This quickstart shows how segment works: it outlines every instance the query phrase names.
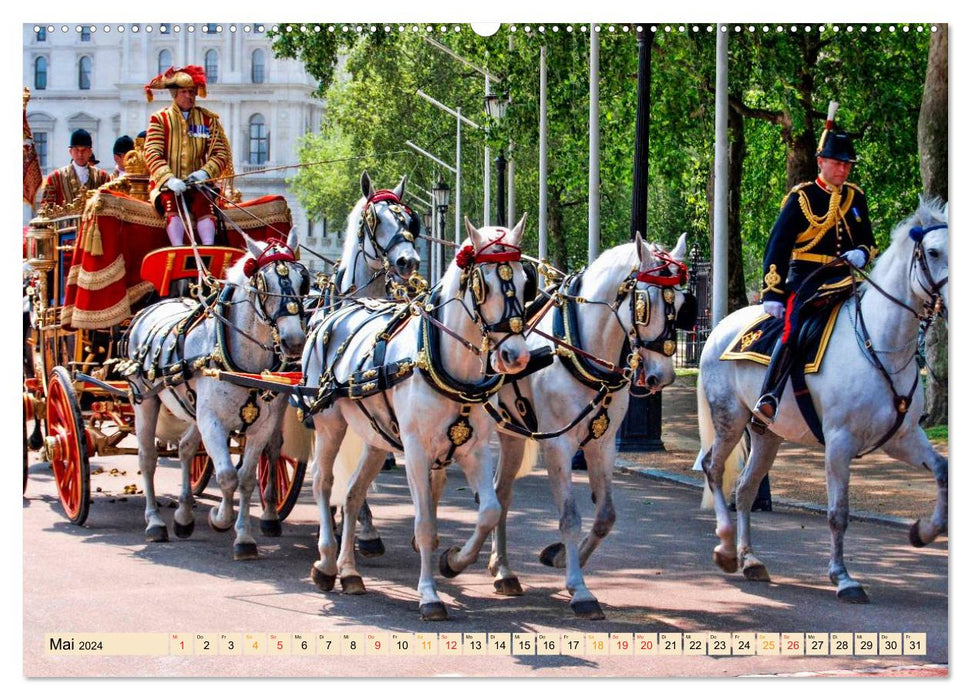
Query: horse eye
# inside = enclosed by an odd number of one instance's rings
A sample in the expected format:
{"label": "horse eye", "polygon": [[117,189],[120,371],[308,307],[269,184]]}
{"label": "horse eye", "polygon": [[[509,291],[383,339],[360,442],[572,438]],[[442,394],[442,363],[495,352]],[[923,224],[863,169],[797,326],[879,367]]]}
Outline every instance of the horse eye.
{"label": "horse eye", "polygon": [[940,255],[939,251],[936,249],[931,248],[927,252],[928,257],[932,258],[933,259],[937,259]]}

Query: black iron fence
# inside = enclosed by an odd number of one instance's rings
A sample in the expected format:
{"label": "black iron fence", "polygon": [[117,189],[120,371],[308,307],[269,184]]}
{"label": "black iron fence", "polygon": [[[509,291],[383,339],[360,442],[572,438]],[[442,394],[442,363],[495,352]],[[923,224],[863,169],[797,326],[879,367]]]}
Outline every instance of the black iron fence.
{"label": "black iron fence", "polygon": [[702,350],[711,330],[711,262],[702,260],[697,247],[693,247],[689,256],[689,270],[690,274],[689,291],[694,294],[698,302],[698,312],[696,324],[691,331],[678,330],[678,346],[675,358],[677,367],[697,367],[699,362]]}

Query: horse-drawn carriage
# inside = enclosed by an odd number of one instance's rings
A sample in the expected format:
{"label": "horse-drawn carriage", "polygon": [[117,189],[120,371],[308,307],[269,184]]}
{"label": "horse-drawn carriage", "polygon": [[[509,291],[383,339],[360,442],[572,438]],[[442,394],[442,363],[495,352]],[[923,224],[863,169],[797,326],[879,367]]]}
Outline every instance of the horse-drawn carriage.
{"label": "horse-drawn carriage", "polygon": [[[147,200],[144,177],[130,176],[83,195],[63,207],[44,207],[25,231],[24,446],[24,490],[27,485],[27,451],[36,449],[51,465],[65,516],[78,526],[86,522],[90,501],[90,458],[137,453],[137,448],[124,443],[134,432],[134,413],[128,381],[118,373],[123,338],[134,311],[172,293],[177,284],[189,283],[198,294],[247,252],[243,236],[253,240],[286,239],[291,227],[290,211],[283,197],[271,196],[244,202],[224,201],[222,237],[215,246],[169,247],[164,220]],[[305,470],[305,462],[280,456],[275,470],[264,455],[258,470],[262,494],[270,481],[280,518],[285,518],[294,505]],[[212,459],[201,449],[193,460],[192,491],[196,496],[205,489],[213,470]],[[178,452],[167,445],[161,433],[161,456],[175,456]],[[235,437],[232,452],[240,452],[246,437]]]}

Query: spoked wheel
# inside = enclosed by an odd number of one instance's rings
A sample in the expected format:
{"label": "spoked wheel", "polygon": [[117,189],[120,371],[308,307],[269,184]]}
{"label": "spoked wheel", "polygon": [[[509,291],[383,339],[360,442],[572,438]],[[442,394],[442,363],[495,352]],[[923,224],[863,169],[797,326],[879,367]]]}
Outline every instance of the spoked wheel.
{"label": "spoked wheel", "polygon": [[196,455],[193,459],[190,470],[190,485],[192,496],[200,496],[204,491],[210,480],[214,470],[214,464],[212,459],[207,453],[201,453]]}
{"label": "spoked wheel", "polygon": [[276,469],[270,470],[269,461],[265,453],[260,456],[258,467],[258,481],[261,503],[265,508],[263,493],[268,479],[271,475],[275,480],[276,507],[281,521],[289,515],[297,501],[305,474],[307,463],[281,455],[278,460]]}
{"label": "spoked wheel", "polygon": [[58,365],[50,374],[47,401],[47,421],[48,433],[45,442],[48,460],[53,469],[61,503],[68,519],[76,525],[82,525],[87,518],[89,507],[90,483],[90,473],[85,431],[80,407],[68,370]]}

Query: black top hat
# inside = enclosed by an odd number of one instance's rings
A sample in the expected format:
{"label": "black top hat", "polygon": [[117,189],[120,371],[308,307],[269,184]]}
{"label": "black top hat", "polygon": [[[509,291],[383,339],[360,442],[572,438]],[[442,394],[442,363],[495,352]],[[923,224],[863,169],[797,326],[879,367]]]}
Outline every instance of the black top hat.
{"label": "black top hat", "polygon": [[134,149],[134,142],[132,138],[127,135],[121,135],[115,142],[113,148],[113,155],[124,155]]}
{"label": "black top hat", "polygon": [[817,153],[817,157],[830,158],[836,160],[853,163],[857,162],[857,158],[852,141],[845,131],[838,129],[829,130],[824,134],[822,144]]}
{"label": "black top hat", "polygon": [[70,147],[86,147],[91,148],[93,145],[92,139],[90,133],[84,129],[78,129],[71,133],[70,143]]}

